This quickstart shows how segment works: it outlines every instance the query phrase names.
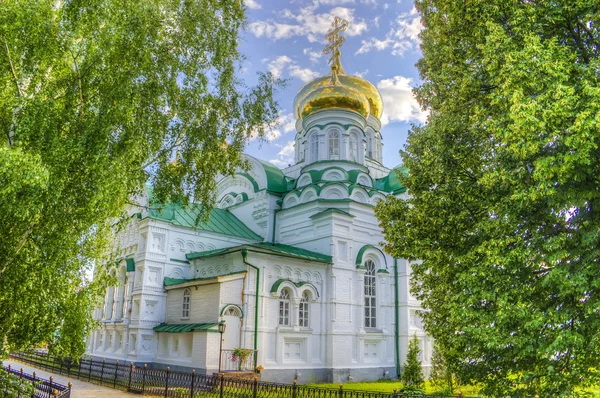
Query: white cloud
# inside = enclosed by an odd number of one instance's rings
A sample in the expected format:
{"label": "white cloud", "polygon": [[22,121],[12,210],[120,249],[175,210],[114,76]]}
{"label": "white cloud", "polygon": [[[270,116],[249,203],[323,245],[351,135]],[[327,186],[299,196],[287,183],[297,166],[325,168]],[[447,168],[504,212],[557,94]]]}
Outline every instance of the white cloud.
{"label": "white cloud", "polygon": [[[280,78],[284,69],[291,63],[293,62],[291,58],[287,56],[284,55],[277,57],[268,63],[267,69],[272,73],[275,78]],[[265,60],[262,61],[265,62]]]}
{"label": "white cloud", "polygon": [[320,74],[308,68],[301,68],[296,62],[286,55],[276,57],[269,61],[269,59],[263,59],[262,62],[264,63],[268,62],[267,69],[272,73],[274,77],[278,78],[282,77],[284,70],[288,72],[290,76],[295,77],[304,82],[307,82],[320,76]]}
{"label": "white cloud", "polygon": [[270,162],[278,167],[283,168],[287,167],[294,163],[295,151],[295,141],[289,141],[278,154],[276,159],[273,159],[268,162]]}
{"label": "white cloud", "polygon": [[373,50],[380,51],[387,49],[391,49],[392,55],[400,56],[410,49],[416,49],[420,42],[419,34],[423,28],[420,16],[417,10],[413,7],[410,12],[400,15],[391,30],[386,34],[384,39],[380,39],[373,37],[361,41],[361,46],[354,54],[363,54]]}
{"label": "white cloud", "polygon": [[247,8],[252,9],[260,9],[263,7],[255,0],[244,0],[244,3]]}
{"label": "white cloud", "polygon": [[422,111],[412,92],[412,79],[401,76],[396,76],[390,79],[385,79],[378,82],[377,87],[382,95],[384,106],[384,111],[381,120],[383,125],[396,121],[403,122],[410,122],[417,121],[423,123],[427,120],[428,112]]}
{"label": "white cloud", "polygon": [[320,76],[320,74],[307,68],[300,68],[299,66],[295,65],[291,65],[288,69],[289,73],[291,76],[296,77],[303,81],[305,83],[314,79],[315,79]]}
{"label": "white cloud", "polygon": [[[280,114],[275,121],[275,127],[270,129],[266,126],[264,138],[268,141],[273,141],[288,133],[295,131],[295,125],[296,119],[294,113],[289,113],[285,114]],[[258,138],[258,132],[254,132],[250,137],[251,141]]]}
{"label": "white cloud", "polygon": [[362,72],[358,72],[354,74],[357,76],[363,78],[369,73],[369,70],[368,69]]}
{"label": "white cloud", "polygon": [[305,48],[303,51],[304,55],[306,55],[310,58],[311,62],[315,63],[318,62],[318,61],[323,54],[322,52],[318,51],[312,51],[312,48],[308,47],[310,48]]}
{"label": "white cloud", "polygon": [[349,21],[350,23],[345,33],[349,36],[357,36],[362,34],[367,31],[367,24],[364,19],[354,17],[354,9],[343,7],[336,7],[325,13],[314,13],[320,4],[316,1],[313,5],[305,7],[293,12],[289,10],[285,10],[278,20],[289,20],[289,23],[280,23],[272,20],[251,22],[248,26],[248,30],[257,37],[266,37],[274,40],[285,39],[297,36],[305,36],[311,42],[316,42],[324,36],[330,28],[334,16],[338,16]]}

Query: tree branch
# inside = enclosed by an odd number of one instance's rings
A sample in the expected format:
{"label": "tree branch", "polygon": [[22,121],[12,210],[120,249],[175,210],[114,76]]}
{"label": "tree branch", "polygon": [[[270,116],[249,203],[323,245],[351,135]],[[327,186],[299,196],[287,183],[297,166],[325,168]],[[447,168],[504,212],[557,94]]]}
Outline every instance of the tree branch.
{"label": "tree branch", "polygon": [[19,85],[17,76],[14,67],[10,53],[9,47],[7,42],[5,38],[4,37],[4,42],[7,56],[14,81],[16,87],[18,92],[19,96],[23,97],[23,93]]}

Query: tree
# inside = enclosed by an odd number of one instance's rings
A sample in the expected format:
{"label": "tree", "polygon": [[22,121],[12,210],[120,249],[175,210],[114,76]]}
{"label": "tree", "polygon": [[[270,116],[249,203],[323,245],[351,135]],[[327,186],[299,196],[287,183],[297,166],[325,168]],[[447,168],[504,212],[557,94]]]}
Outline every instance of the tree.
{"label": "tree", "polygon": [[433,351],[431,361],[431,371],[429,379],[433,385],[439,388],[448,395],[453,395],[455,385],[454,382],[454,376],[450,367],[451,361],[447,359],[445,354],[437,342],[434,342]]}
{"label": "tree", "polygon": [[261,135],[272,126],[278,112],[273,97],[277,84],[270,75],[260,75],[256,87],[246,87],[236,76],[243,58],[236,48],[245,19],[243,2],[236,0],[155,0],[143,1],[109,0],[19,0],[0,2],[0,130],[4,138],[0,147],[0,332],[3,353],[47,342],[56,354],[79,356],[84,352],[83,338],[92,325],[91,308],[98,304],[99,293],[104,291],[105,277],[91,283],[87,277],[91,265],[113,265],[111,237],[132,197],[140,193],[149,179],[154,187],[153,194],[162,204],[174,199],[185,203],[190,196],[210,207],[216,174],[228,175],[244,163],[240,153],[249,138]]}
{"label": "tree", "polygon": [[424,390],[424,379],[421,362],[419,358],[421,351],[419,347],[419,340],[415,334],[411,340],[410,339],[406,360],[402,370],[401,379],[404,387],[403,390]]}
{"label": "tree", "polygon": [[417,64],[424,83],[415,92],[422,106],[431,111],[427,125],[412,128],[402,158],[410,173],[403,181],[410,195],[406,201],[390,198],[377,208],[388,243],[386,249],[395,256],[421,261],[412,262],[413,290],[425,309],[424,326],[443,348],[457,352],[457,376],[464,382],[480,382],[489,396],[574,396],[576,386],[585,387],[600,379],[598,363],[600,319],[599,270],[600,250],[600,196],[597,191],[600,181],[599,87],[600,17],[596,0],[545,1],[477,1],[465,3],[447,0],[417,0],[425,28],[421,34],[423,57]]}

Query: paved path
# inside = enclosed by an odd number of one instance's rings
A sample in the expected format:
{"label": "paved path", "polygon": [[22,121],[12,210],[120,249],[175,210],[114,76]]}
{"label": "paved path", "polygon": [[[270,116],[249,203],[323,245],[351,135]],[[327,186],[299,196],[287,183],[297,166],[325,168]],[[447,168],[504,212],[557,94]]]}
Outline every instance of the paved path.
{"label": "paved path", "polygon": [[10,364],[12,368],[17,369],[23,368],[25,373],[31,374],[36,371],[36,376],[47,379],[51,376],[53,376],[55,382],[66,385],[70,382],[73,384],[72,387],[71,398],[99,398],[118,397],[145,398],[141,395],[133,394],[110,388],[82,381],[53,373],[33,367],[31,365],[18,362],[11,360],[3,360],[4,367]]}

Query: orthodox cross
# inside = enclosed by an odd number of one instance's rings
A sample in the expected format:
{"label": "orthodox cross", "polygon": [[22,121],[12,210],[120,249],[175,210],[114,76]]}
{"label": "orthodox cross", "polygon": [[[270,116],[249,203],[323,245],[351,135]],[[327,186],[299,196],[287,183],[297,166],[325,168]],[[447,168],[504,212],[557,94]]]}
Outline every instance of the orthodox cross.
{"label": "orthodox cross", "polygon": [[323,55],[332,54],[329,60],[329,64],[333,65],[340,66],[339,55],[340,57],[340,48],[345,41],[345,37],[339,34],[346,30],[349,24],[348,21],[336,16],[329,30],[325,37],[328,42],[323,51]]}

